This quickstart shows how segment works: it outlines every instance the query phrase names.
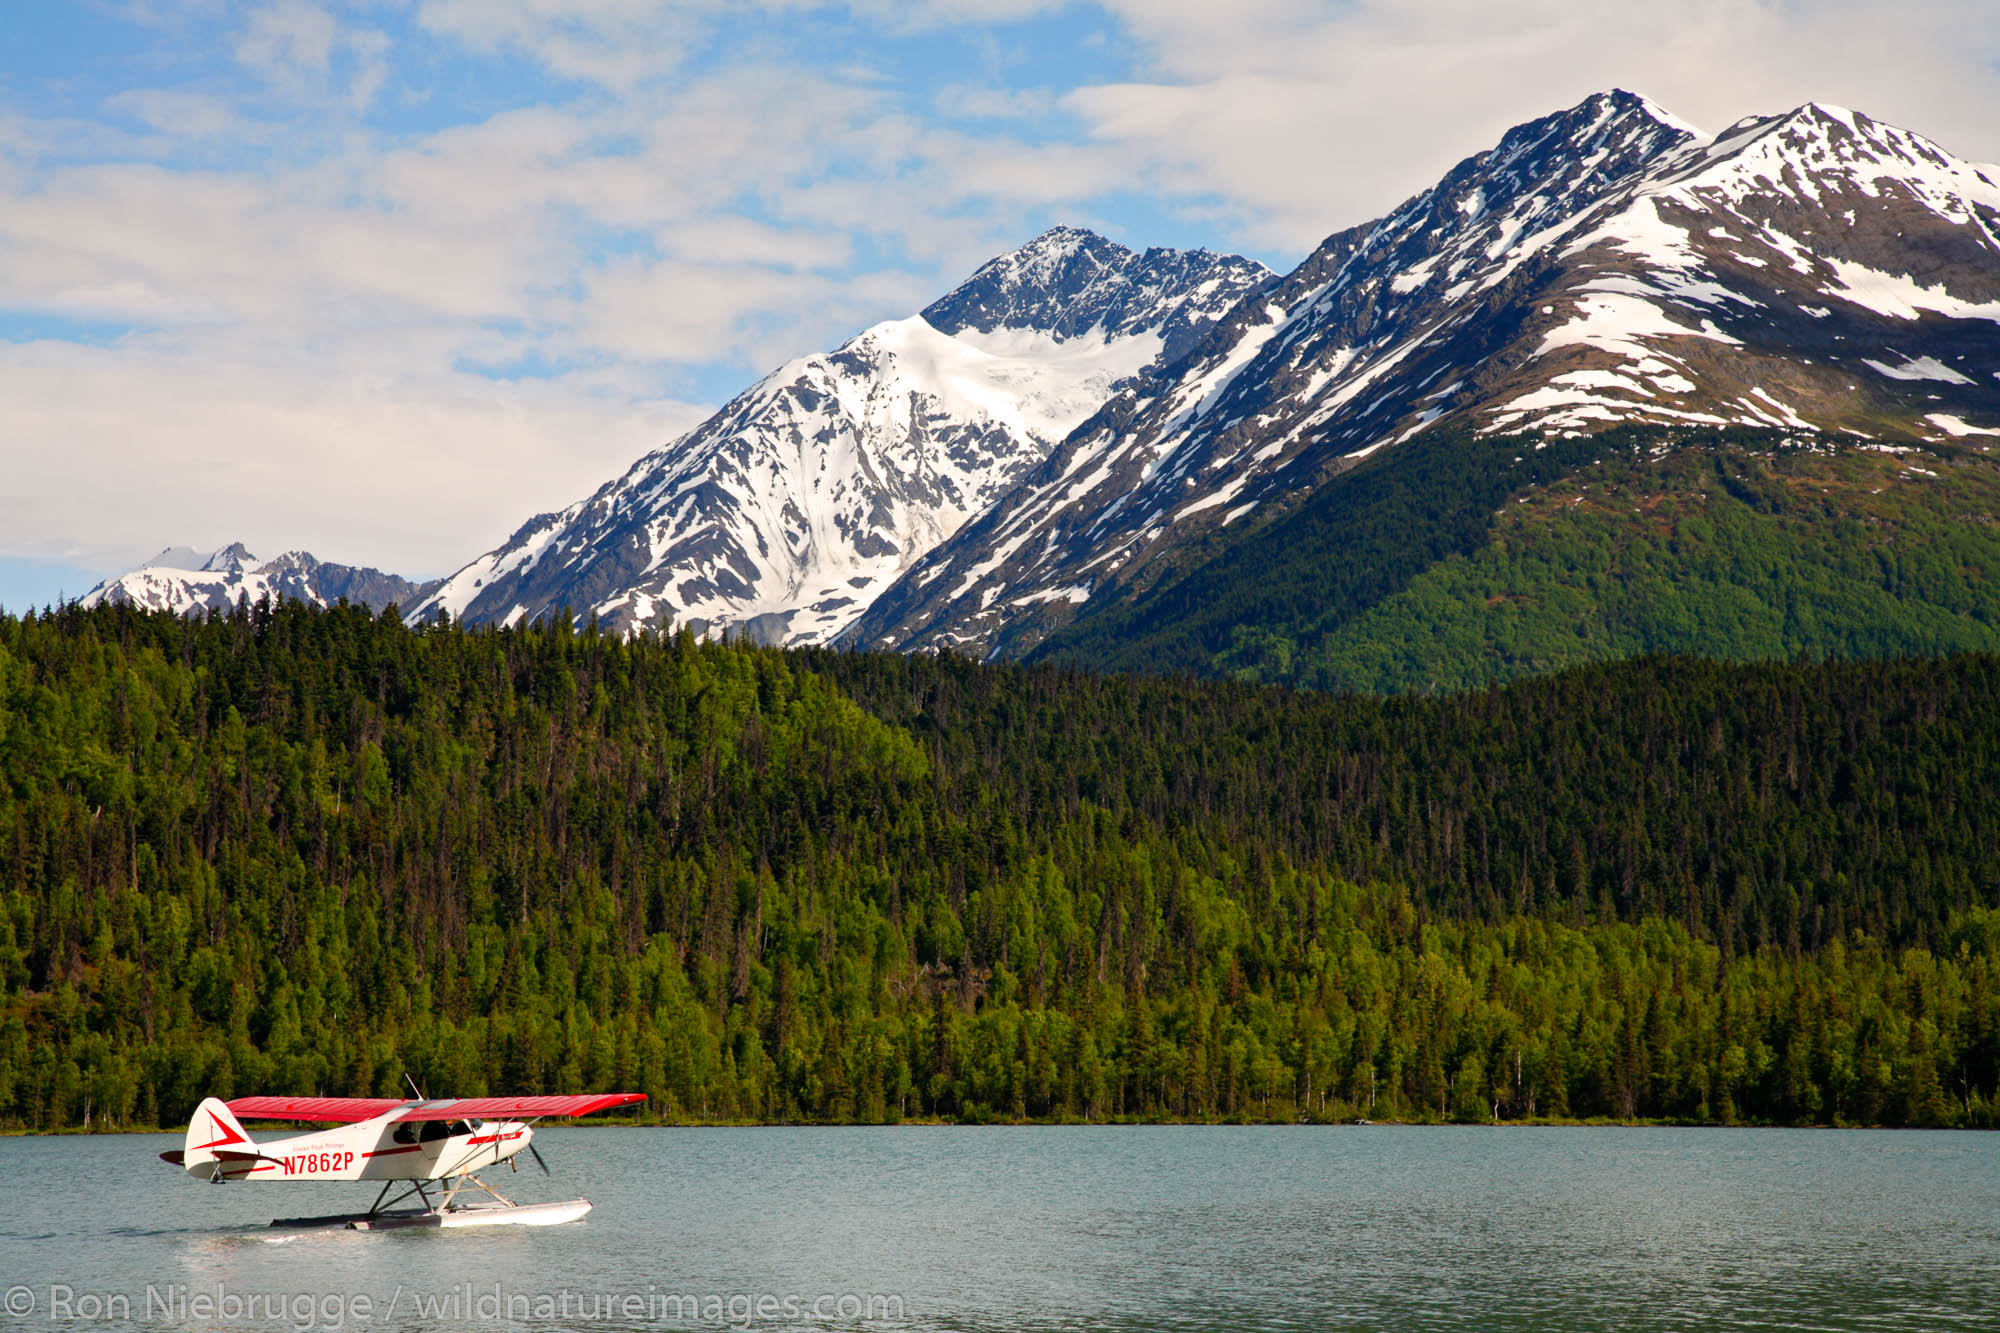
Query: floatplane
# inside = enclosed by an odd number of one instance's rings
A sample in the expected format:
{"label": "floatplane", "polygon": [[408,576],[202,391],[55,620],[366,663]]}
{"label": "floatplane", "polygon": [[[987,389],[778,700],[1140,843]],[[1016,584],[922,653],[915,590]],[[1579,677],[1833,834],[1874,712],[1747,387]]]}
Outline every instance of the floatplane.
{"label": "floatplane", "polygon": [[[228,1101],[205,1098],[191,1120],[183,1148],[160,1155],[195,1179],[216,1183],[247,1181],[321,1182],[382,1181],[382,1190],[366,1213],[275,1220],[273,1227],[344,1226],[354,1229],[558,1224],[579,1219],[592,1209],[588,1200],[519,1205],[479,1178],[477,1171],[504,1163],[518,1171],[517,1155],[526,1150],[546,1175],[549,1169],[532,1143],[535,1121],[550,1117],[574,1117],[644,1101],[645,1093],[613,1093],[546,1096],[425,1099],[252,1096]],[[246,1120],[333,1124],[338,1127],[281,1139],[253,1141],[241,1123]],[[414,1196],[422,1206],[401,1208]],[[407,1188],[391,1199],[398,1184]]]}

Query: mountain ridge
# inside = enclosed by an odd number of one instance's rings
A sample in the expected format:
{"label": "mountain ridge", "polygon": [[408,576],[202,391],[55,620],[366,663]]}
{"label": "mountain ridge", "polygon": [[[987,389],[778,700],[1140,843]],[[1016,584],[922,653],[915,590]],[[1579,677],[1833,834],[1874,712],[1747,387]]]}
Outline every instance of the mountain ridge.
{"label": "mountain ridge", "polygon": [[[1339,631],[1327,617],[1351,602],[1344,579],[1292,568],[1273,533],[1307,533],[1323,561],[1365,558],[1421,578],[1355,497],[1411,491],[1397,451],[1427,437],[1491,442],[1430,450],[1491,474],[1436,491],[1496,502],[1524,451],[1553,450],[1532,469],[1539,488],[1596,459],[1560,441],[1643,426],[1658,458],[1740,429],[1852,448],[1986,447],[2000,427],[2000,169],[1956,157],[1926,137],[1826,102],[1745,118],[1710,136],[1638,94],[1616,88],[1516,126],[1382,217],[1332,233],[1287,275],[1214,251],[1133,250],[1087,230],[1061,225],[986,263],[916,314],[866,328],[834,350],[788,361],[699,425],[568,507],[530,518],[506,542],[425,589],[415,614],[497,626],[569,610],[621,633],[674,628],[776,644],[820,644],[1144,666],[1168,640],[1119,640],[1117,626],[1176,634],[1179,670],[1264,670],[1213,634],[1218,615],[1280,645]],[[1439,547],[1439,526],[1409,510],[1408,543],[1423,558],[1474,557],[1475,522]],[[213,604],[212,570],[203,581],[150,576],[158,601]],[[1283,614],[1239,577],[1246,568],[1288,569]],[[1972,497],[1951,522],[1987,522],[1983,489],[1930,487],[1934,502]],[[1291,519],[1340,512],[1372,546]],[[1827,523],[1869,518],[1860,492],[1835,488],[1851,510],[1826,505]],[[1187,632],[1161,623],[1171,606],[1205,627],[1193,659]],[[1896,477],[1934,474],[1914,461]]]}
{"label": "mountain ridge", "polygon": [[242,542],[234,542],[207,554],[188,547],[169,547],[139,566],[101,581],[76,601],[86,609],[102,603],[120,603],[185,615],[208,611],[225,611],[242,601],[255,603],[264,598],[296,600],[325,608],[344,600],[379,612],[392,605],[406,609],[429,594],[439,581],[414,581],[377,569],[322,561],[303,550],[290,550],[268,561],[260,561]]}
{"label": "mountain ridge", "polygon": [[1103,604],[1145,593],[1197,542],[1264,506],[1288,504],[1382,449],[1452,423],[1484,433],[1596,431],[1624,421],[1713,429],[1737,425],[1919,441],[2000,431],[2000,302],[2000,178],[1920,137],[1845,110],[1812,104],[1705,138],[1638,95],[1615,90],[1518,127],[1382,219],[1333,234],[1297,268],[1222,318],[1181,362],[1124,390],[999,504],[931,554],[859,618],[844,642],[878,648],[948,647],[982,656],[1023,654]]}
{"label": "mountain ridge", "polygon": [[774,644],[831,639],[906,567],[992,501],[1128,378],[1194,336],[1208,318],[1272,276],[1254,261],[1202,251],[1132,250],[1082,229],[1059,226],[987,264],[918,315],[877,324],[831,352],[797,358],[768,375],[688,434],[643,458],[582,502],[530,520],[506,543],[450,575],[416,612],[500,624],[547,614],[564,603],[621,631],[684,626],[700,634],[741,633]]}

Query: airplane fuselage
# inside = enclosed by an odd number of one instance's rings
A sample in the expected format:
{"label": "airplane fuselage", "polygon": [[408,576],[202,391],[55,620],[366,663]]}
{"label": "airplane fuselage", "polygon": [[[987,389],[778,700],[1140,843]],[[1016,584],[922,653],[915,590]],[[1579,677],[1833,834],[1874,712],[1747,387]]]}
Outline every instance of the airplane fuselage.
{"label": "airplane fuselage", "polygon": [[[406,1108],[398,1108],[372,1119],[283,1139],[252,1141],[234,1121],[207,1115],[207,1130],[192,1134],[180,1164],[189,1175],[202,1180],[237,1181],[425,1181],[457,1176],[505,1161],[526,1148],[534,1135],[530,1125],[517,1121],[442,1120],[400,1120]],[[204,1123],[198,1111],[196,1125]]]}

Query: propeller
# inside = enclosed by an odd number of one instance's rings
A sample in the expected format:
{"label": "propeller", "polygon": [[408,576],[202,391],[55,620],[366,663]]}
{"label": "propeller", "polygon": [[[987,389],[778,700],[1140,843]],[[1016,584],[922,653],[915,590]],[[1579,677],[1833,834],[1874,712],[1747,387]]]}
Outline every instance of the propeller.
{"label": "propeller", "polygon": [[537,1148],[530,1142],[527,1146],[528,1150],[546,1177],[552,1175]]}

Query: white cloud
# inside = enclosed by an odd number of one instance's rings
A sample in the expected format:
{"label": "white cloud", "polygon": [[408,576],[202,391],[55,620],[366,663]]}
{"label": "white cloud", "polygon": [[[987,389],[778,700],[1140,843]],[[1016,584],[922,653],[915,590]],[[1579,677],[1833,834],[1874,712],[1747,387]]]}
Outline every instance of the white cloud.
{"label": "white cloud", "polygon": [[284,0],[254,11],[234,44],[236,59],[275,84],[287,84],[304,77],[324,75],[330,67],[337,26],[330,13],[303,0]]}
{"label": "white cloud", "polygon": [[1069,7],[1069,0],[846,0],[845,4],[819,0],[421,0],[417,19],[426,29],[484,51],[510,50],[539,62],[561,76],[629,94],[642,83],[675,72],[722,18],[754,12],[778,14],[840,11],[886,35],[905,35],[958,26],[1002,23]]}
{"label": "white cloud", "polygon": [[[365,110],[388,79],[390,40],[378,30],[341,23],[329,10],[305,0],[277,0],[251,11],[231,44],[236,60],[284,98],[301,103],[338,102],[351,111]],[[335,87],[340,76],[346,79],[345,90]]]}
{"label": "white cloud", "polygon": [[532,512],[568,504],[698,419],[700,411],[678,403],[634,398],[635,384],[498,382],[448,372],[399,370],[392,357],[332,368],[295,353],[259,357],[244,349],[218,359],[213,345],[139,341],[110,349],[48,342],[0,346],[0,399],[7,401],[7,468],[0,470],[0,513],[10,514],[9,552],[114,569],[143,558],[171,540],[203,546],[241,539],[262,556],[301,546],[327,558],[415,573],[444,573],[503,538]]}
{"label": "white cloud", "polygon": [[1148,67],[1127,83],[1073,89],[1064,104],[1084,120],[1093,141],[1125,150],[1154,188],[1177,195],[1211,195],[1241,210],[1245,240],[1297,252],[1339,227],[1381,214],[1514,125],[1615,85],[1642,92],[1697,123],[1718,127],[1747,114],[1780,111],[1812,99],[1839,102],[1923,132],[1975,158],[2000,148],[2000,27],[1985,0],[1915,0],[1890,11],[1856,0],[1659,0],[1649,5],[1576,4],[1571,0],[1367,0],[1335,5],[1278,0],[1223,6],[1186,0],[1107,0],[1147,53]]}
{"label": "white cloud", "polygon": [[355,70],[346,95],[347,103],[356,111],[365,110],[384,86],[389,76],[388,56],[391,44],[385,33],[369,30],[353,30],[346,35],[346,43],[355,60]]}
{"label": "white cloud", "polygon": [[115,114],[128,115],[162,134],[180,138],[206,138],[241,135],[246,131],[245,123],[226,99],[209,94],[177,89],[131,89],[116,94],[105,100],[104,109]]}
{"label": "white cloud", "polygon": [[748,364],[767,369],[807,349],[829,347],[890,313],[907,314],[933,295],[931,285],[901,274],[876,275],[856,281],[745,264],[689,263],[672,260],[624,260],[592,270],[563,337],[555,345],[610,352],[631,360],[696,361],[714,353],[719,332]]}
{"label": "white cloud", "polygon": [[985,25],[1007,22],[1069,7],[1069,0],[849,0],[845,7],[855,14],[880,25],[887,31],[918,32],[964,24]]}
{"label": "white cloud", "polygon": [[968,84],[955,84],[942,89],[933,100],[937,108],[945,116],[972,119],[1003,120],[1034,120],[1049,116],[1058,109],[1058,100],[1053,91],[1046,88],[1017,90]]}
{"label": "white cloud", "polygon": [[[1893,15],[1855,0],[1662,0],[1642,7],[1555,0],[1243,0],[1105,0],[1137,62],[1112,81],[1064,87],[1056,60],[1030,62],[1007,87],[970,32],[964,66],[903,84],[887,59],[862,70],[783,45],[785,10],[806,9],[869,38],[936,44],[936,31],[1060,9],[1046,0],[813,3],[809,0],[426,0],[338,5],[278,0],[223,19],[222,77],[186,78],[169,62],[101,105],[119,124],[0,108],[0,309],[136,326],[113,344],[0,343],[0,554],[122,562],[174,541],[310,547],[323,557],[438,572],[491,545],[531,513],[575,500],[692,420],[662,389],[733,365],[743,383],[789,357],[832,346],[874,320],[907,314],[1052,215],[1086,222],[1118,197],[1150,196],[1217,246],[1248,245],[1282,262],[1339,227],[1379,215],[1515,123],[1621,84],[1709,126],[1819,98],[1861,107],[1976,157],[2000,157],[2000,28],[1977,0],[1912,0]],[[584,87],[522,94],[443,129],[393,132],[381,111],[409,104],[437,47],[531,62]],[[741,47],[728,47],[729,21],[749,8],[763,15]],[[464,367],[532,367],[547,378],[487,379]],[[178,34],[193,11],[172,6],[152,20]],[[1077,33],[1104,20],[1073,5]]]}
{"label": "white cloud", "polygon": [[695,263],[752,264],[782,271],[843,270],[853,262],[854,253],[853,237],[842,230],[804,226],[780,227],[738,217],[705,216],[665,223],[653,234],[661,252]]}
{"label": "white cloud", "polygon": [[[857,237],[912,255],[988,253],[996,242],[974,219],[936,219],[921,136],[880,93],[835,86],[802,69],[730,69],[633,102],[522,108],[392,146],[364,138],[315,163],[190,170],[132,161],[42,168],[9,184],[0,217],[0,308],[138,325],[142,330],[101,348],[49,341],[0,345],[0,401],[8,402],[0,553],[118,565],[170,542],[244,540],[260,552],[303,545],[326,557],[416,572],[448,570],[502,538],[531,513],[571,502],[697,419],[698,409],[659,397],[681,368],[737,358],[743,379],[929,300],[938,282],[906,270],[853,269]],[[550,377],[500,381],[470,372],[519,364],[554,366]],[[176,108],[148,97],[131,104],[170,117]]]}
{"label": "white cloud", "polygon": [[483,51],[509,50],[539,61],[559,75],[628,92],[646,80],[675,70],[724,0],[686,0],[671,5],[650,0],[422,0],[417,19],[425,28]]}

